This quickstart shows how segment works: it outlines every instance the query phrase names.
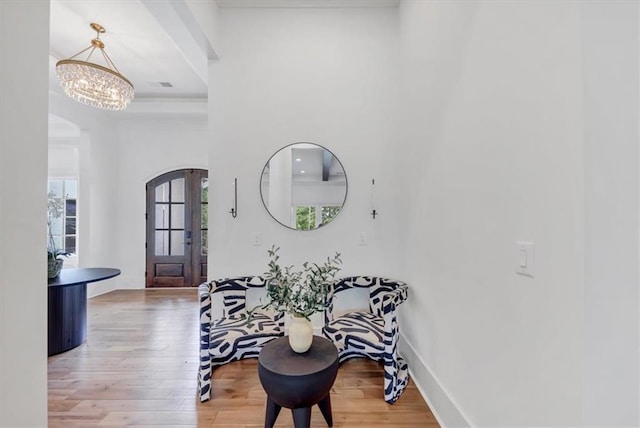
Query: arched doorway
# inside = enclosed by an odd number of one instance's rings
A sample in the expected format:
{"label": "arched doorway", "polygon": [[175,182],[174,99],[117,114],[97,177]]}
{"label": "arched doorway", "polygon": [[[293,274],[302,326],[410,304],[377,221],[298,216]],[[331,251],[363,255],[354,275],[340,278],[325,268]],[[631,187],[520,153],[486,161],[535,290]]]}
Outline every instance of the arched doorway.
{"label": "arched doorway", "polygon": [[208,236],[207,224],[208,214],[208,171],[200,169],[184,169],[163,174],[149,181],[146,186],[147,203],[146,228],[146,287],[195,287],[206,280]]}

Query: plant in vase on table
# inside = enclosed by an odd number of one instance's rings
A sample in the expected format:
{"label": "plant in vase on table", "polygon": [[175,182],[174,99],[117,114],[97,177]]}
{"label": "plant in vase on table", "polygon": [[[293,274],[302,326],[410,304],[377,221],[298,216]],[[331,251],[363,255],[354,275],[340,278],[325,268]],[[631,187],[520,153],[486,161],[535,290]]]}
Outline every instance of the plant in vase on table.
{"label": "plant in vase on table", "polygon": [[268,264],[269,270],[263,275],[267,285],[268,303],[262,307],[291,314],[292,322],[289,329],[289,342],[292,349],[297,353],[307,352],[313,340],[313,329],[309,317],[315,313],[323,310],[328,304],[333,295],[333,288],[336,274],[340,271],[341,260],[340,255],[337,251],[333,257],[327,257],[326,261],[321,265],[314,263],[304,262],[301,270],[297,270],[292,266],[280,266],[278,253],[279,247],[272,246],[268,253],[270,260]]}
{"label": "plant in vase on table", "polygon": [[47,221],[48,239],[47,252],[48,278],[54,278],[58,276],[63,265],[63,256],[70,256],[67,251],[57,248],[52,233],[52,226],[55,219],[59,219],[62,215],[63,205],[63,200],[54,197],[53,193],[48,193]]}

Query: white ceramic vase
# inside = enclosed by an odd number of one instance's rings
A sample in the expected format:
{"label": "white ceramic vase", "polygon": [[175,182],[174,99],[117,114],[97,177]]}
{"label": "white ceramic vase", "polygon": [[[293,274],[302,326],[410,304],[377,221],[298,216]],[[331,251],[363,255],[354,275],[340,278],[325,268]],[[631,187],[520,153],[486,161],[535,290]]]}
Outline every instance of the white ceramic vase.
{"label": "white ceramic vase", "polygon": [[289,344],[293,351],[297,353],[304,353],[310,348],[313,340],[313,328],[311,322],[304,317],[292,315],[291,319],[292,321],[289,327]]}

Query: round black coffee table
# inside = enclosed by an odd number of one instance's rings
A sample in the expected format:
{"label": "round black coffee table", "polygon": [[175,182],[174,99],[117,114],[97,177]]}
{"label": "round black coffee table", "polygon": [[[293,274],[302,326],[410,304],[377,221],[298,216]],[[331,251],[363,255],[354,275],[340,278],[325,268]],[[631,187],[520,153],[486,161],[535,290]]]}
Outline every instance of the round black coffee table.
{"label": "round black coffee table", "polygon": [[310,427],[311,407],[317,403],[329,427],[333,424],[331,411],[330,392],[338,372],[338,351],[330,340],[314,335],[312,346],[307,352],[301,354],[295,353],[290,347],[286,336],[267,343],[262,349],[259,355],[259,364],[258,371],[260,380],[267,394],[265,428],[272,428],[282,407],[292,409],[295,428]]}

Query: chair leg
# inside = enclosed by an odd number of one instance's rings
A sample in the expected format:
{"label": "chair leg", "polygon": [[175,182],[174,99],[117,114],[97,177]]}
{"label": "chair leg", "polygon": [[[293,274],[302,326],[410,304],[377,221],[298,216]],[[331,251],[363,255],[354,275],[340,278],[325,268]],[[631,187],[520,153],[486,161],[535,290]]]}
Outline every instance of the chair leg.
{"label": "chair leg", "polygon": [[404,391],[409,382],[409,378],[408,365],[402,357],[398,356],[397,357],[398,370],[397,381],[397,389],[398,393],[397,396],[399,398]]}
{"label": "chair leg", "polygon": [[211,385],[212,369],[211,362],[206,363],[201,361],[198,376],[198,389],[200,397],[200,402],[205,402],[211,398]]}
{"label": "chair leg", "polygon": [[404,391],[408,383],[408,366],[404,360],[399,356],[395,356],[395,358],[385,358],[384,363],[384,397],[386,402],[390,404],[394,404]]}

